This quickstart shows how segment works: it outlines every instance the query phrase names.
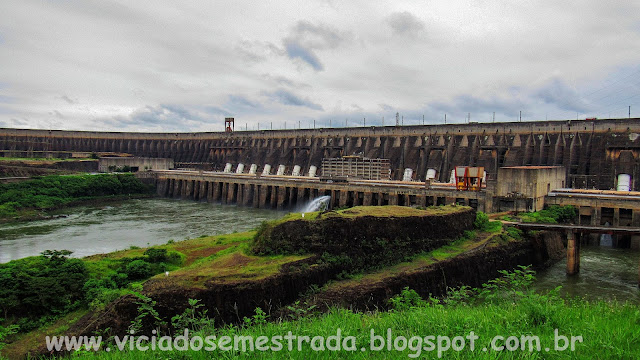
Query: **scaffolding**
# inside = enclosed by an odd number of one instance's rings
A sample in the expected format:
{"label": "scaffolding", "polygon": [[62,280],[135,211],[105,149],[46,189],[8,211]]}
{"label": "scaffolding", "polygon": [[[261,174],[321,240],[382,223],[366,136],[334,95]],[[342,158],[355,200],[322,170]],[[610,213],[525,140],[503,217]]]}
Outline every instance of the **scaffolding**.
{"label": "scaffolding", "polygon": [[347,178],[373,180],[390,180],[390,164],[389,159],[374,159],[357,156],[345,156],[341,158],[322,158],[322,179],[342,178],[347,179]]}

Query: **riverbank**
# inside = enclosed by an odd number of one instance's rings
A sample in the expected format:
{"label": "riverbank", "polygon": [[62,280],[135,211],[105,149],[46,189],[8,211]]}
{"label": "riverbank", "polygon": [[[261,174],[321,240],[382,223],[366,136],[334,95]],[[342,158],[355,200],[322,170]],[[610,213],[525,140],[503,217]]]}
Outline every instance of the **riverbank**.
{"label": "riverbank", "polygon": [[49,217],[49,212],[66,207],[112,199],[121,199],[150,196],[153,194],[152,188],[144,184],[131,174],[99,174],[95,175],[54,175],[41,177],[16,183],[0,184],[0,222],[13,221],[26,221],[36,219],[41,219]]}
{"label": "riverbank", "polygon": [[11,182],[13,177],[16,181],[20,178],[28,178],[36,176],[59,175],[64,175],[93,172],[98,170],[98,159],[84,159],[36,158],[14,158],[0,157],[0,181],[6,180]]}

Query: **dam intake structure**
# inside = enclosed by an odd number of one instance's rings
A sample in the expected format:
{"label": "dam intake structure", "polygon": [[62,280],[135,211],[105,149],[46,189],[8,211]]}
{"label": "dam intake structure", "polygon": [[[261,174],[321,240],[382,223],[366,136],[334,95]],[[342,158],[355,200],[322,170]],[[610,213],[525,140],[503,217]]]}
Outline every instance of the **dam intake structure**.
{"label": "dam intake structure", "polygon": [[108,152],[129,154],[141,157],[174,159],[176,168],[187,168],[222,171],[229,163],[237,170],[239,164],[256,164],[255,168],[245,169],[243,165],[241,171],[268,174],[273,167],[285,173],[314,174],[321,167],[323,158],[335,158],[356,154],[373,159],[390,159],[391,180],[402,180],[407,168],[411,169],[412,181],[424,181],[428,176],[437,182],[447,182],[452,171],[457,166],[472,166],[485,167],[488,179],[494,179],[498,168],[510,166],[564,166],[566,173],[568,187],[606,189],[615,188],[619,174],[630,174],[629,188],[640,189],[640,118],[624,119],[580,120],[402,126],[247,131],[220,133],[138,133],[14,129],[0,129],[0,156],[43,156],[54,152]]}

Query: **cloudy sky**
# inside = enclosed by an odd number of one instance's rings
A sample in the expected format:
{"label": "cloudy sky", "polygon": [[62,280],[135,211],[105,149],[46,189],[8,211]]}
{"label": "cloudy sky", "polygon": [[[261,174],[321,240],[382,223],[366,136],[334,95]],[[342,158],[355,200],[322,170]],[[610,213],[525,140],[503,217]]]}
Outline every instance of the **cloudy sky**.
{"label": "cloudy sky", "polygon": [[222,131],[225,116],[236,117],[236,128],[281,128],[321,126],[350,126],[392,124],[398,111],[405,124],[442,123],[446,114],[449,123],[464,123],[470,113],[471,121],[498,121],[524,120],[627,117],[629,104],[633,115],[640,116],[640,2],[589,0],[541,1],[526,0],[428,1],[259,1],[193,0],[189,1],[31,0],[4,0],[0,2],[0,127],[132,131]]}

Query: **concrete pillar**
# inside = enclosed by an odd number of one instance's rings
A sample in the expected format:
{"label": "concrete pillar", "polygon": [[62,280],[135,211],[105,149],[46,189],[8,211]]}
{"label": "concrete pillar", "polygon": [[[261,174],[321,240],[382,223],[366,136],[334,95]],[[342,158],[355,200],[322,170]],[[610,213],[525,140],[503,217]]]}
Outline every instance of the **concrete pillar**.
{"label": "concrete pillar", "polygon": [[243,186],[243,190],[242,205],[245,206],[250,206],[253,198],[253,193],[252,195],[253,189],[253,185],[249,184],[244,184]]}
{"label": "concrete pillar", "polygon": [[167,185],[167,189],[165,194],[167,197],[171,197],[173,193],[173,180],[171,179],[166,179]]}
{"label": "concrete pillar", "polygon": [[331,205],[331,209],[333,209],[339,207],[340,190],[331,190],[331,202],[330,200]]}
{"label": "concrete pillar", "polygon": [[404,196],[404,206],[411,206],[411,199],[410,195],[406,194]]}
{"label": "concrete pillar", "polygon": [[353,202],[352,206],[357,206],[361,205],[360,192],[356,191],[353,194]]}
{"label": "concrete pillar", "polygon": [[262,204],[260,198],[260,190],[261,186],[259,185],[254,185],[253,198],[252,204],[254,208],[259,208],[261,205]]}
{"label": "concrete pillar", "polygon": [[195,184],[193,187],[193,199],[197,201],[198,199],[199,201],[200,191],[200,181],[197,181],[196,179]]}
{"label": "concrete pillar", "polygon": [[297,198],[297,188],[293,187],[289,188],[288,189],[288,202],[287,200],[288,205],[287,206],[291,208],[296,206],[295,202]]}
{"label": "concrete pillar", "polygon": [[214,184],[213,182],[209,182],[208,184],[207,199],[208,202],[213,202],[214,200]]}
{"label": "concrete pillar", "polygon": [[182,181],[177,179],[173,179],[174,186],[173,189],[173,197],[176,198],[180,197],[181,193],[181,185]]}
{"label": "concrete pillar", "polygon": [[389,205],[398,205],[398,194],[396,193],[389,193]]}
{"label": "concrete pillar", "polygon": [[157,195],[161,196],[165,196],[166,186],[166,180],[159,180],[157,183],[156,191]]}
{"label": "concrete pillar", "polygon": [[277,187],[277,209],[280,210],[284,209],[287,196],[287,188],[285,187]]}
{"label": "concrete pillar", "polygon": [[272,209],[277,208],[278,189],[278,187],[276,186],[270,186],[270,190],[271,194],[270,199],[270,204]]}
{"label": "concrete pillar", "polygon": [[261,208],[267,208],[267,186],[265,185],[260,185],[258,188],[258,196],[259,198],[258,203],[258,207]]}
{"label": "concrete pillar", "polygon": [[200,181],[200,185],[199,194],[198,200],[205,199],[207,198],[208,182],[204,181]]}
{"label": "concrete pillar", "polygon": [[216,202],[221,200],[220,192],[221,194],[221,186],[219,182],[217,180],[213,185],[213,194],[212,199],[215,203]]}
{"label": "concrete pillar", "polygon": [[228,193],[229,183],[225,182],[222,183],[221,197],[221,201],[223,204],[227,204],[228,198]]}
{"label": "concrete pillar", "polygon": [[182,196],[180,196],[184,199],[190,198],[192,189],[192,181],[190,180],[183,180],[183,187]]}
{"label": "concrete pillar", "polygon": [[237,183],[237,188],[236,203],[239,205],[244,205],[244,201],[243,203],[244,197],[245,185],[241,183],[239,183],[238,185]]}
{"label": "concrete pillar", "polygon": [[367,206],[371,206],[372,204],[372,200],[373,194],[370,192],[365,192],[363,195],[363,201],[362,205]]}
{"label": "concrete pillar", "polygon": [[567,275],[574,275],[578,274],[579,270],[579,242],[576,241],[576,237],[574,231],[569,231],[565,234],[567,234]]}
{"label": "concrete pillar", "polygon": [[594,207],[593,210],[591,221],[591,225],[594,226],[600,226],[601,220],[601,207]]}
{"label": "concrete pillar", "polygon": [[340,192],[339,205],[340,208],[345,207],[347,206],[348,198],[348,191],[341,190]]}
{"label": "concrete pillar", "polygon": [[620,214],[620,209],[618,208],[614,208],[613,225],[615,227],[619,226]]}
{"label": "concrete pillar", "polygon": [[640,250],[640,236],[638,235],[633,235],[632,237],[631,235],[630,245],[630,249],[633,250]]}
{"label": "concrete pillar", "polygon": [[227,187],[227,199],[226,203],[229,204],[230,204],[234,203],[236,199],[235,196],[235,191],[237,184],[231,183],[229,183]]}

